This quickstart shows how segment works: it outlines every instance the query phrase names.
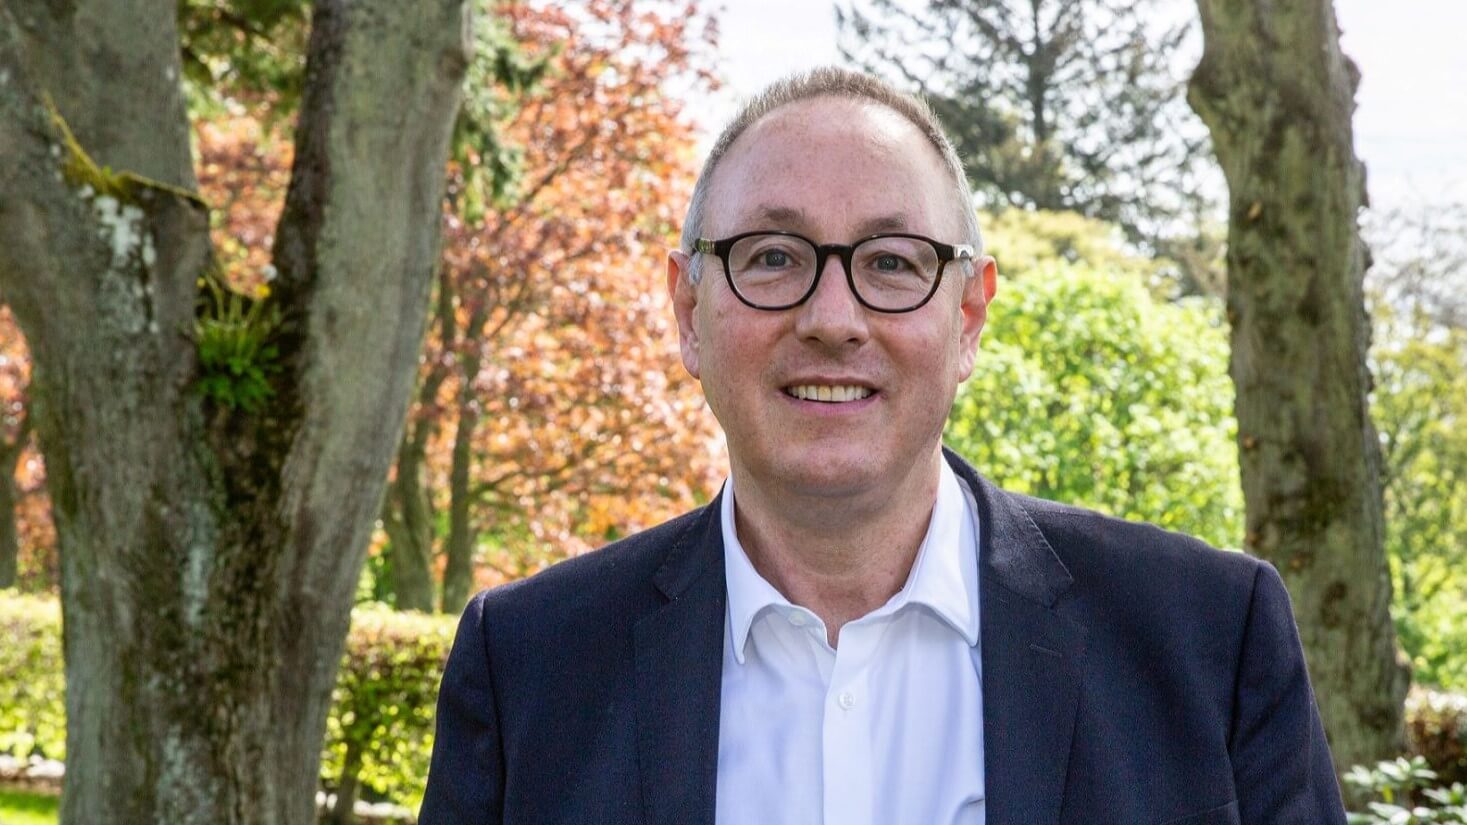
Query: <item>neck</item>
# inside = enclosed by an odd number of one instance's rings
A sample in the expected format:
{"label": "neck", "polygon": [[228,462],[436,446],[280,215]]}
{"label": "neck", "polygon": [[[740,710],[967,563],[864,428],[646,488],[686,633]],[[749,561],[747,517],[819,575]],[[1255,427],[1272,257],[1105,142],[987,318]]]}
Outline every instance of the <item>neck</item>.
{"label": "neck", "polygon": [[739,540],[756,571],[791,602],[811,610],[824,621],[830,645],[835,647],[841,626],[880,607],[905,584],[926,531],[936,502],[942,456],[939,448],[929,460],[917,461],[898,482],[851,495],[833,498],[793,491],[782,485],[763,483],[735,467],[735,523]]}

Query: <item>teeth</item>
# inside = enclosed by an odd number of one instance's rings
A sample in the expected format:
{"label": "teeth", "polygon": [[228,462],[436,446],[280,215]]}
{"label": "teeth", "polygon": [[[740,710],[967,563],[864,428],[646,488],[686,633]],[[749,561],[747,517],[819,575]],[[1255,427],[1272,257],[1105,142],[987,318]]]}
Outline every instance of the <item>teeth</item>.
{"label": "teeth", "polygon": [[854,386],[807,385],[789,387],[786,392],[799,399],[835,403],[845,402],[863,399],[871,395],[873,390],[865,387]]}

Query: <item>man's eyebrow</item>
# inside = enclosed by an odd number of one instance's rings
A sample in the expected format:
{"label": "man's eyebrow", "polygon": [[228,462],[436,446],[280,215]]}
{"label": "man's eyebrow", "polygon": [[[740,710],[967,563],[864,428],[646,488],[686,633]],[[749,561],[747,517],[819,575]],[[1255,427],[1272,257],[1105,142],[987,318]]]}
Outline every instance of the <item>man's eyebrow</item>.
{"label": "man's eyebrow", "polygon": [[857,228],[857,235],[861,237],[882,232],[904,231],[908,229],[908,223],[905,216],[899,213],[871,218],[859,224]]}
{"label": "man's eyebrow", "polygon": [[804,210],[786,207],[765,204],[758,207],[754,214],[756,221],[762,222],[770,228],[778,228],[789,227],[804,228],[808,226],[807,215]]}

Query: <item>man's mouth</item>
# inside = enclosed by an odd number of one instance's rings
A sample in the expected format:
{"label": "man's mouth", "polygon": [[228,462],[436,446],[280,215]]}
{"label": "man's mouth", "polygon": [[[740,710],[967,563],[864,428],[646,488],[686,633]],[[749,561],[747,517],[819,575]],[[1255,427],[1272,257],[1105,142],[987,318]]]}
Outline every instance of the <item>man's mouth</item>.
{"label": "man's mouth", "polygon": [[791,386],[783,388],[786,394],[801,400],[831,403],[841,403],[860,400],[869,397],[874,391],[867,387],[852,385],[823,385],[808,384]]}

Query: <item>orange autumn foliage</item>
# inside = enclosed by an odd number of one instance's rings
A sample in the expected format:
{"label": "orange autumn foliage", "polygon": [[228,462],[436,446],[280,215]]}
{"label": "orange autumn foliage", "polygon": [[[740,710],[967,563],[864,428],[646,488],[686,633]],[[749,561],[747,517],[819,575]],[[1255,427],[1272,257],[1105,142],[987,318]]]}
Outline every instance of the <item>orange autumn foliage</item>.
{"label": "orange autumn foliage", "polygon": [[[721,463],[721,439],[695,385],[680,366],[662,275],[666,248],[674,243],[695,170],[695,135],[677,94],[696,94],[716,84],[700,61],[716,29],[694,4],[632,0],[585,0],[572,4],[501,3],[497,9],[526,53],[549,60],[545,81],[517,101],[501,139],[523,150],[521,177],[506,204],[472,223],[446,208],[442,282],[453,293],[452,333],[435,325],[426,344],[422,371],[447,370],[434,402],[414,404],[409,425],[431,419],[436,431],[428,453],[427,481],[437,511],[448,509],[450,450],[459,420],[458,390],[468,382],[474,417],[470,486],[472,527],[483,539],[476,577],[481,585],[514,577],[655,523],[707,499]],[[273,235],[289,178],[292,142],[246,113],[196,121],[199,191],[211,207],[211,232],[218,269],[233,289],[254,294],[270,281]],[[43,461],[32,443],[17,462],[20,584],[30,590],[56,587],[57,563]],[[7,310],[0,309],[0,404],[4,438],[16,437],[25,412],[30,357]],[[461,369],[471,358],[478,366],[469,376]]]}
{"label": "orange autumn foliage", "polygon": [[51,519],[50,500],[45,488],[45,467],[28,419],[29,391],[31,360],[25,340],[8,307],[0,306],[0,448],[6,452],[19,445],[14,477],[16,496],[14,514],[17,542],[16,587],[25,592],[51,591],[59,585],[59,573],[55,529]]}
{"label": "orange autumn foliage", "polygon": [[[707,499],[722,446],[696,386],[677,360],[675,332],[663,287],[664,255],[676,237],[695,169],[695,133],[678,97],[712,87],[713,79],[698,63],[713,26],[691,5],[639,1],[583,0],[572,4],[501,3],[495,8],[524,53],[549,62],[542,83],[512,100],[499,139],[521,151],[520,174],[505,201],[474,221],[463,216],[462,175],[452,168],[438,291],[448,290],[450,317],[430,321],[419,385],[437,373],[436,393],[414,401],[407,427],[431,432],[422,478],[435,512],[448,512],[453,442],[467,409],[471,427],[468,492],[471,529],[480,538],[474,574],[480,586],[530,573],[546,564],[655,523]],[[214,209],[214,244],[227,280],[240,291],[253,291],[270,278],[269,245],[290,173],[290,141],[268,134],[248,115],[201,122],[196,129],[201,191]],[[442,576],[445,521],[438,519],[436,575]],[[377,531],[371,553],[382,554],[386,535]]]}
{"label": "orange autumn foliage", "polygon": [[270,262],[275,230],[289,180],[294,142],[264,129],[256,119],[245,114],[197,121],[195,126],[200,194],[210,206],[211,238],[216,262],[230,286],[243,292],[251,292],[274,277]]}
{"label": "orange autumn foliage", "polygon": [[[592,1],[564,11],[516,3],[500,6],[518,43],[531,54],[553,54],[549,74],[504,127],[505,140],[523,149],[523,172],[514,201],[474,226],[449,214],[444,258],[456,297],[456,339],[446,348],[441,329],[430,338],[428,361],[477,362],[477,372],[448,381],[438,405],[420,406],[415,415],[453,416],[451,399],[460,381],[471,380],[479,423],[474,434],[472,486],[476,531],[490,537],[479,584],[522,575],[550,562],[656,523],[707,499],[721,444],[696,384],[681,367],[663,278],[665,253],[675,242],[694,174],[695,133],[672,88],[699,90],[714,82],[697,64],[697,9],[664,4]],[[455,425],[443,426],[440,450],[450,441]]]}

